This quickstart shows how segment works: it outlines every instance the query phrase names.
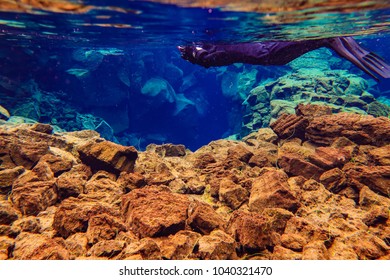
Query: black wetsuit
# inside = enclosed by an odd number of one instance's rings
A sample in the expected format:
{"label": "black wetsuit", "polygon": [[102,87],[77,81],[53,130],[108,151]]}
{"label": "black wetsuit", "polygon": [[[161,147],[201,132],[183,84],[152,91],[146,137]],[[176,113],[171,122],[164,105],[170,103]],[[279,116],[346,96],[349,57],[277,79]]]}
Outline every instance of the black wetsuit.
{"label": "black wetsuit", "polygon": [[192,63],[206,67],[231,65],[233,63],[243,63],[259,65],[283,65],[310,51],[323,47],[331,48],[341,56],[347,59],[364,71],[376,79],[378,75],[384,78],[390,78],[390,66],[382,59],[373,53],[366,50],[359,46],[353,38],[349,37],[339,37],[335,38],[330,38],[313,40],[295,41],[272,41],[249,43],[227,44],[210,44],[204,43],[187,46],[179,46],[182,57]]}

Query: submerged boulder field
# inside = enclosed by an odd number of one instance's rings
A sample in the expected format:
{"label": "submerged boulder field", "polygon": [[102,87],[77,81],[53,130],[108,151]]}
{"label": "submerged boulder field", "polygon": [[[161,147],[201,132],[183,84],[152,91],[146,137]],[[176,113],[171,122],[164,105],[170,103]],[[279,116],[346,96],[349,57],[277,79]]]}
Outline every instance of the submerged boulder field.
{"label": "submerged boulder field", "polygon": [[225,140],[214,141],[194,152],[189,151],[182,145],[149,145],[146,151],[142,152],[104,140],[94,131],[54,133],[51,125],[37,124],[0,124],[0,259],[213,259],[299,259],[390,259],[390,119],[350,113],[332,114],[329,108],[317,105],[298,105],[293,115],[282,115],[268,128],[262,128],[239,141]]}

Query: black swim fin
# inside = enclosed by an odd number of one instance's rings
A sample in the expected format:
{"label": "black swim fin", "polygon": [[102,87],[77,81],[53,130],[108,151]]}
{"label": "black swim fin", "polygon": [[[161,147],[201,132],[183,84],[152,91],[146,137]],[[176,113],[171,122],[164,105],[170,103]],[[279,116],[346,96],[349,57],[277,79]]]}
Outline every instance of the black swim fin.
{"label": "black swim fin", "polygon": [[378,81],[378,76],[384,78],[390,78],[390,65],[377,55],[371,52],[364,49],[360,46],[357,43],[353,38],[349,37],[340,37],[336,38],[327,39],[328,48],[329,47],[335,51],[341,56],[347,59],[353,63],[365,72]]}

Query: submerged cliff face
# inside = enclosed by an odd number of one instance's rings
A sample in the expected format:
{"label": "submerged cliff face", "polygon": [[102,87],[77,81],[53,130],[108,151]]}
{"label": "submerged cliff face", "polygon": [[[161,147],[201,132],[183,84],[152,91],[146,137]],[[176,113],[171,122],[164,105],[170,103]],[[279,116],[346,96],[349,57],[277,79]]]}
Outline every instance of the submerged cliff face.
{"label": "submerged cliff face", "polygon": [[389,218],[390,198],[390,119],[346,113],[332,114],[328,107],[298,105],[295,114],[282,116],[268,128],[263,128],[239,141],[220,140],[212,142],[194,152],[187,151],[183,145],[150,145],[144,153],[103,139],[94,131],[80,131],[54,134],[51,125],[35,124],[0,124],[0,259],[299,259],[390,259],[390,222]]}

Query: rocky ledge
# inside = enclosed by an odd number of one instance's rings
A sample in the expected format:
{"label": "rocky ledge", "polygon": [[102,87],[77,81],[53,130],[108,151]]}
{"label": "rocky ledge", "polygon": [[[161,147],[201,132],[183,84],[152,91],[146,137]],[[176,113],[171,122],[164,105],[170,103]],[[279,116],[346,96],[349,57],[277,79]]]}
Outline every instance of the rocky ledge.
{"label": "rocky ledge", "polygon": [[180,145],[150,145],[146,151],[140,152],[132,147],[124,147],[102,139],[96,132],[87,131],[53,134],[52,126],[40,124],[0,125],[0,259],[329,259],[390,259],[390,119],[346,113],[332,114],[328,107],[298,105],[295,114],[282,116],[268,128],[263,128],[240,141],[217,140],[192,153]]}

